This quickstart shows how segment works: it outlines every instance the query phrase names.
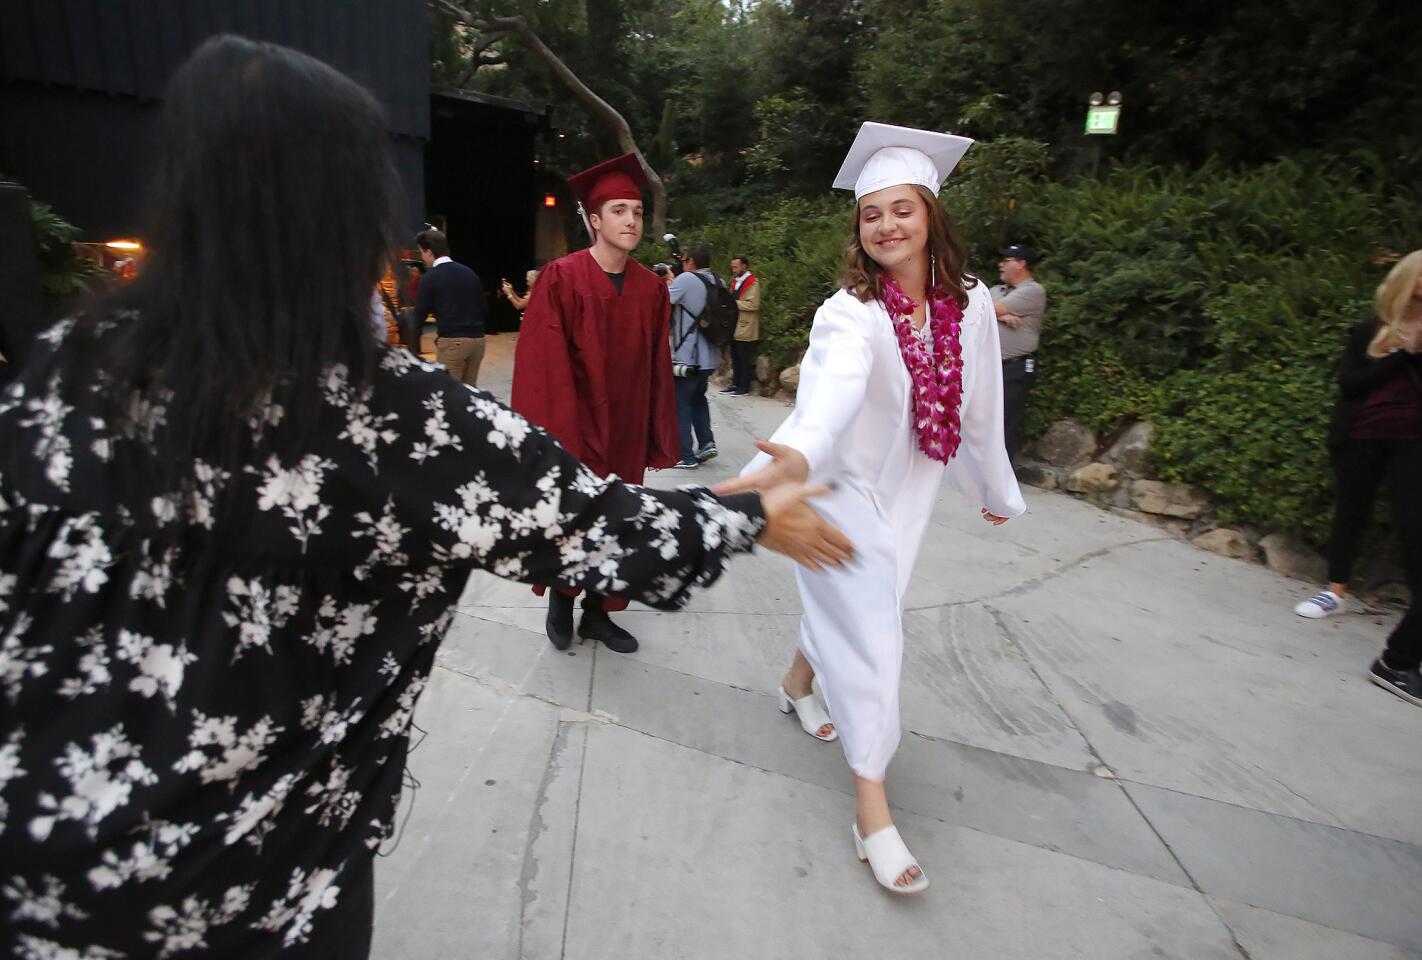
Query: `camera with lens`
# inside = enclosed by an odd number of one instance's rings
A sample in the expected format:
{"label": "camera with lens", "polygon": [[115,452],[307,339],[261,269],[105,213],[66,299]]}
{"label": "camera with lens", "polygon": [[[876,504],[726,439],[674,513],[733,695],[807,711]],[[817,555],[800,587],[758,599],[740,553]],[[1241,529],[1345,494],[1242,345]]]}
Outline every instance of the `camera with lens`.
{"label": "camera with lens", "polygon": [[689,378],[696,372],[697,368],[689,364],[673,363],[672,368],[673,376],[679,378]]}
{"label": "camera with lens", "polygon": [[677,277],[684,271],[684,256],[680,251],[679,239],[673,233],[665,233],[663,239],[668,247],[672,261],[668,266],[672,275]]}

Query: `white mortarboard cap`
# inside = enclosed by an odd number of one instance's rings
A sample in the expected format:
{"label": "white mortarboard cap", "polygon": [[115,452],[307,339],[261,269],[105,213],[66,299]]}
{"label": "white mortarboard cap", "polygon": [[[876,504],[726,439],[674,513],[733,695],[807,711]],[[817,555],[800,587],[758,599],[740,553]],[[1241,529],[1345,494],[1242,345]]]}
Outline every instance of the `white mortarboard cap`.
{"label": "white mortarboard cap", "polygon": [[972,139],[949,134],[891,125],[869,121],[862,124],[833,184],[835,189],[852,189],[857,200],[868,194],[896,185],[921,185],[935,193],[973,143]]}

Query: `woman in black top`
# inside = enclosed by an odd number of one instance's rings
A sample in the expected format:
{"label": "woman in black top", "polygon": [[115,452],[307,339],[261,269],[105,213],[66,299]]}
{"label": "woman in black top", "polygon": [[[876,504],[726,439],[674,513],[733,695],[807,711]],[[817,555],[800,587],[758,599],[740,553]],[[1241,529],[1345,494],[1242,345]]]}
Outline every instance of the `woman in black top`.
{"label": "woman in black top", "polygon": [[372,857],[390,834],[412,715],[460,591],[472,569],[632,598],[674,609],[758,539],[812,564],[842,562],[849,548],[804,502],[804,489],[717,498],[704,489],[657,492],[596,477],[509,408],[370,336],[368,301],[389,244],[396,182],[377,105],[365,91],[318,61],[279,47],[227,37],[207,42],[175,76],[165,102],[165,133],[147,270],[131,290],[51,329],[0,398],[0,902],[0,953],[26,957],[366,957],[370,940]]}
{"label": "woman in black top", "polygon": [[1401,543],[1407,584],[1415,602],[1388,639],[1386,652],[1371,668],[1372,681],[1413,703],[1422,705],[1422,679],[1417,671],[1422,652],[1422,540],[1422,250],[1405,256],[1389,273],[1376,294],[1377,318],[1352,327],[1338,371],[1339,394],[1330,429],[1329,444],[1335,471],[1335,514],[1329,548],[1329,586],[1295,608],[1301,616],[1320,618],[1345,609],[1346,589],[1362,532],[1369,520],[1376,491],[1384,477],[1390,477],[1397,532]]}

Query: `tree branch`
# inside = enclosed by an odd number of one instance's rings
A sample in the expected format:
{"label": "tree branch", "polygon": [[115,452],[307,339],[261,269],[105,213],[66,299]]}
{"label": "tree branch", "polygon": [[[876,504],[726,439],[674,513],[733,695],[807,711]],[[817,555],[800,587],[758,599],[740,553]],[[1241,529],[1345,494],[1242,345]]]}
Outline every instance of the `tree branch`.
{"label": "tree branch", "polygon": [[[534,30],[520,17],[497,17],[486,20],[476,18],[451,0],[429,0],[430,6],[473,28],[482,35],[474,59],[479,59],[481,54],[505,34],[512,33],[558,77],[584,105],[594,117],[601,120],[612,129],[622,150],[635,155],[647,179],[652,198],[652,224],[657,238],[665,233],[666,217],[666,193],[664,183],[639,149],[625,117],[590,88],[545,44]],[[471,61],[470,76],[478,67]]]}

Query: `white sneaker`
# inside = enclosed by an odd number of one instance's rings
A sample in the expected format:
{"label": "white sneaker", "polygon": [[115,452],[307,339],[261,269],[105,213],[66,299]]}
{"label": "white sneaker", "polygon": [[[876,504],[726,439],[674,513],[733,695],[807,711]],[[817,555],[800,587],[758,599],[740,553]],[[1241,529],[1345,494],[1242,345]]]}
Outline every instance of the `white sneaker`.
{"label": "white sneaker", "polygon": [[1325,589],[1298,604],[1294,609],[1295,614],[1310,619],[1322,619],[1338,613],[1346,612],[1347,602],[1344,598],[1336,595],[1331,590]]}

